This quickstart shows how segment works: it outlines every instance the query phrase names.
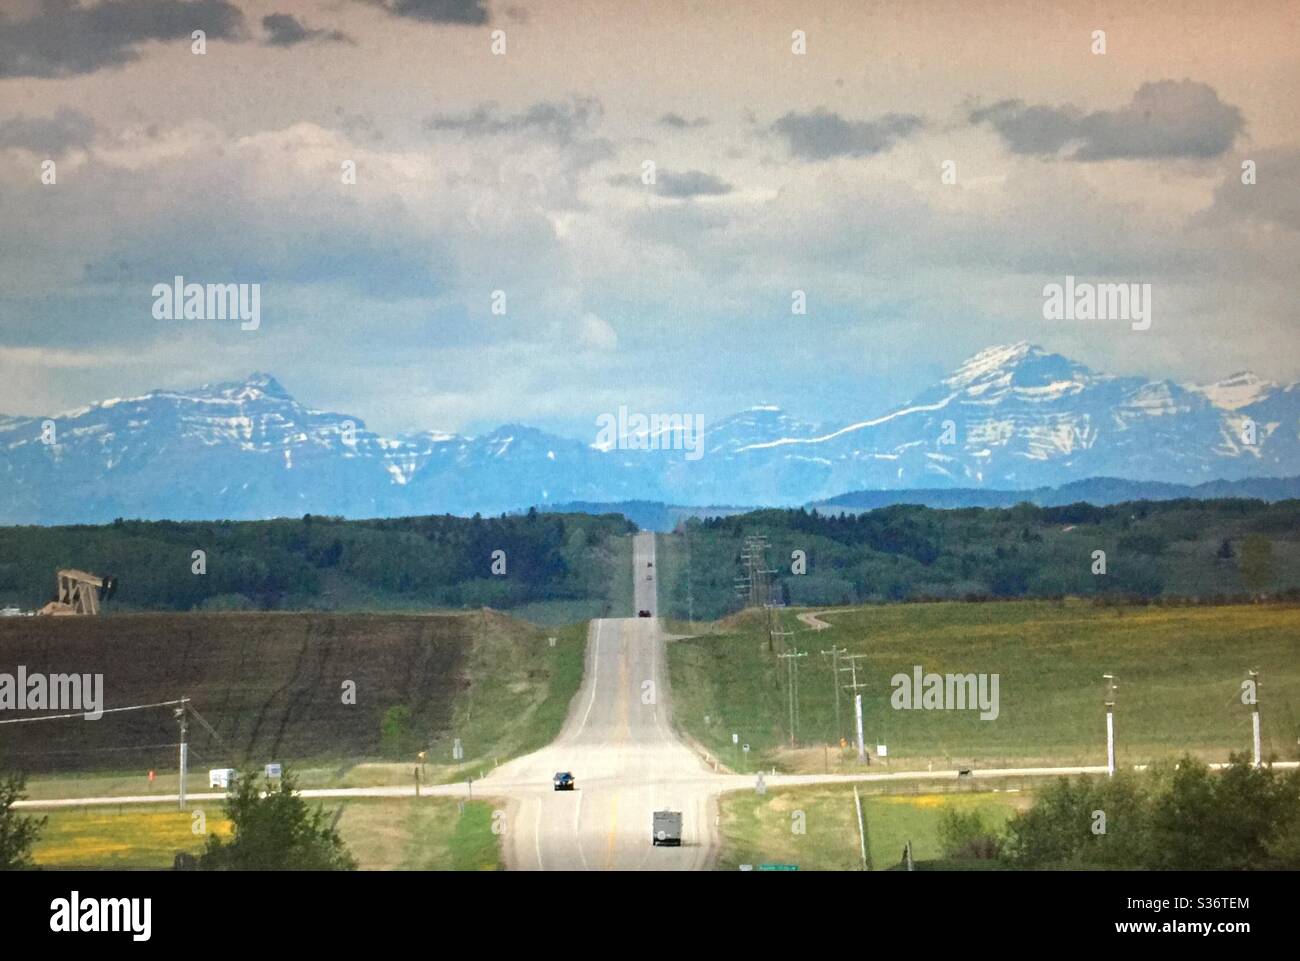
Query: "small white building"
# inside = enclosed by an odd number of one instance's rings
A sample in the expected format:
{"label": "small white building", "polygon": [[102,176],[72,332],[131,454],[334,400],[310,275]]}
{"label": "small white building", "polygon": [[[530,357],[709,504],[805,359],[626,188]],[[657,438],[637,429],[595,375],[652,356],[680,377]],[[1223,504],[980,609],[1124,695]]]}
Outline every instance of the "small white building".
{"label": "small white building", "polygon": [[224,768],[222,769],[210,769],[209,774],[209,787],[218,787],[222,789],[229,789],[230,785],[237,779],[238,770],[231,768]]}

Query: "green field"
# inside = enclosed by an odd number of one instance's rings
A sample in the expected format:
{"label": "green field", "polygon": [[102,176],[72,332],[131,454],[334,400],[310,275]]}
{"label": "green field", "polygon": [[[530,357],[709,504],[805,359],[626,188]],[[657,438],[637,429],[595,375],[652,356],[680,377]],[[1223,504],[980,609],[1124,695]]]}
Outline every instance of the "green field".
{"label": "green field", "polygon": [[[720,800],[722,847],[717,866],[721,870],[734,870],[744,863],[756,869],[765,864],[797,865],[800,870],[864,870],[853,788],[837,785],[770,791],[764,795],[744,791],[725,795]],[[914,862],[934,860],[942,855],[937,833],[940,817],[945,810],[979,811],[988,826],[999,828],[1017,811],[1027,806],[1030,798],[1019,793],[981,793],[861,795],[871,869],[880,870],[899,865],[906,842],[911,842]]]}
{"label": "green field", "polygon": [[[322,802],[326,808],[344,807],[337,828],[362,870],[496,870],[502,867],[498,836],[492,832],[493,806],[480,800],[461,804],[450,797],[411,799],[353,799]],[[222,816],[221,802],[204,802],[180,811],[173,806],[90,807],[33,812],[38,816],[48,814],[48,821],[32,852],[38,867],[49,869],[170,869],[176,852],[201,853],[206,839],[194,830],[193,811],[204,810],[207,831],[227,836],[231,826]]]}
{"label": "green field", "polygon": [[[428,750],[425,781],[456,780],[546,743],[556,735],[581,681],[586,625],[546,630],[500,613],[484,611],[428,615],[233,614],[123,615],[102,618],[8,619],[0,625],[0,644],[8,670],[21,663],[30,672],[104,673],[105,707],[156,703],[186,694],[217,735],[192,722],[190,792],[207,791],[207,768],[281,761],[296,768],[304,788],[412,783],[416,751]],[[28,795],[34,798],[176,792],[178,729],[168,707],[106,715],[98,721],[75,719],[0,726],[0,768],[29,772]],[[406,708],[410,715],[399,737],[385,737],[384,720],[392,708]],[[345,704],[340,694],[343,681],[356,683],[356,704]],[[453,763],[452,749],[455,738],[462,740],[464,760]]]}
{"label": "green field", "polygon": [[[837,743],[831,660],[818,653],[835,645],[866,656],[858,662],[864,700],[864,731],[869,750],[886,743],[889,758],[876,766],[904,771],[973,763],[981,767],[1105,763],[1104,672],[1118,676],[1116,724],[1119,763],[1141,763],[1187,750],[1214,762],[1250,747],[1250,715],[1239,699],[1239,686],[1251,667],[1260,670],[1264,752],[1295,760],[1300,729],[1300,608],[1278,604],[1201,607],[1102,607],[1083,602],[942,603],[865,606],[823,617],[833,628],[814,632],[787,610],[781,616],[790,641],[809,654],[799,662],[799,750],[789,750],[787,667],[767,651],[767,636],[757,613],[716,624],[715,632],[668,645],[676,722],[734,769],[751,770],[761,767],[808,771],[856,769],[852,751],[842,756]],[[980,721],[977,711],[892,709],[890,678],[919,664],[926,672],[999,674],[1000,713],[996,720]],[[851,741],[852,705],[846,694],[841,704],[840,730]],[[752,748],[747,758],[730,745],[733,731]]]}
{"label": "green field", "polygon": [[492,831],[494,808],[486,801],[468,801],[463,804],[455,799],[438,797],[405,800],[359,799],[346,801],[338,829],[349,849],[357,859],[362,870],[432,870],[441,871],[500,870],[504,868],[500,848],[500,837]]}

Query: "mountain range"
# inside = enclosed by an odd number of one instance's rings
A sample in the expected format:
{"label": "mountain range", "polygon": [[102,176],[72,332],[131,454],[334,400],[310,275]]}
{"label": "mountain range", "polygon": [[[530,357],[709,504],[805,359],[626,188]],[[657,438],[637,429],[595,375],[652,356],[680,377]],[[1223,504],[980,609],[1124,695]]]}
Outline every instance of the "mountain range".
{"label": "mountain range", "polygon": [[1300,384],[1278,385],[1244,372],[1207,386],[1100,373],[1068,358],[1024,342],[983,349],[910,403],[845,424],[821,426],[771,406],[756,406],[706,426],[702,449],[664,449],[663,435],[631,432],[612,445],[564,437],[517,423],[476,436],[430,431],[385,437],[368,430],[359,416],[304,407],[269,374],[187,390],[155,390],[133,398],[106,400],[50,417],[0,416],[0,524],[103,523],[119,516],[158,519],[251,519],[312,513],[358,517],[442,513],[494,513],[569,502],[596,504],[637,500],[689,505],[729,504],[796,506],[853,492],[960,489],[1030,491],[1100,477],[1178,485],[1300,475]]}

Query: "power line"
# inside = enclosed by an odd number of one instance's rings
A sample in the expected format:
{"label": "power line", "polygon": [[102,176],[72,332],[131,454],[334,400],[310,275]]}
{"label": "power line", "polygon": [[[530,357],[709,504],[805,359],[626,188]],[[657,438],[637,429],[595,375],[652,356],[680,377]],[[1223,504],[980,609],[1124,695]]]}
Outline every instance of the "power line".
{"label": "power line", "polygon": [[180,704],[187,699],[178,699],[156,703],[130,706],[93,712],[80,712],[76,713],[4,720],[0,720],[0,725],[74,718],[81,718],[92,719],[89,714],[93,713],[97,716],[105,714],[170,706]]}
{"label": "power line", "polygon": [[222,745],[229,748],[230,746],[217,732],[209,722],[190,704],[187,709],[211,735],[214,738]]}
{"label": "power line", "polygon": [[835,698],[835,737],[837,744],[842,737],[842,728],[840,707],[841,693],[839,683],[839,655],[847,653],[847,648],[841,648],[833,644],[831,651],[819,651],[822,656],[831,656],[833,690]]}
{"label": "power line", "polygon": [[799,658],[807,656],[807,652],[799,652],[796,647],[792,652],[781,653],[777,657],[788,660],[789,670],[789,682],[788,693],[790,720],[790,742],[792,749],[796,742],[796,731],[798,723],[797,663]]}

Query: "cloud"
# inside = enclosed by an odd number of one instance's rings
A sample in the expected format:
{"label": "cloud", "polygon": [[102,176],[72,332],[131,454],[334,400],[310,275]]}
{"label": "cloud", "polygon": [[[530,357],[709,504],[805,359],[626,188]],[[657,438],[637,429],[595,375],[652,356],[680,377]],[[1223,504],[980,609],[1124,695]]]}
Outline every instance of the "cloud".
{"label": "cloud", "polygon": [[358,0],[367,4],[379,6],[396,16],[428,23],[479,25],[487,23],[490,16],[480,0]]}
{"label": "cloud", "polygon": [[1255,184],[1242,183],[1243,172],[1239,164],[1232,169],[1215,191],[1212,205],[1192,220],[1195,225],[1206,227],[1234,226],[1243,228],[1271,246],[1280,246],[1281,236],[1257,230],[1259,225],[1269,224],[1300,232],[1300,193],[1294,187],[1300,179],[1300,148],[1284,147],[1257,151],[1241,160],[1251,160],[1255,165]]}
{"label": "cloud", "polygon": [[609,177],[607,182],[614,186],[638,187],[649,186],[656,195],[673,199],[686,199],[698,196],[718,196],[730,193],[735,189],[732,185],[712,174],[696,170],[692,170],[679,173],[668,171],[659,171],[656,176],[655,183],[651,185],[646,185],[638,175],[624,174]]}
{"label": "cloud", "polygon": [[48,156],[60,157],[70,149],[87,147],[93,141],[97,127],[92,119],[79,111],[62,107],[53,117],[26,118],[22,115],[0,123],[0,148],[18,147]]}
{"label": "cloud", "polygon": [[1012,151],[1021,154],[1054,154],[1078,135],[1081,112],[1072,107],[1027,106],[1021,99],[1001,101],[990,106],[976,109],[969,114],[970,123],[977,124],[987,121],[992,124]]}
{"label": "cloud", "polygon": [[1085,162],[1118,159],[1207,158],[1219,156],[1230,149],[1245,123],[1240,109],[1220,100],[1215,89],[1201,82],[1164,80],[1145,83],[1136,91],[1130,103],[1116,110],[1087,113],[1071,105],[1059,107],[1026,104],[1021,100],[1007,100],[969,112],[970,123],[990,123],[1014,153],[1054,155],[1070,144],[1078,145],[1068,159]]}
{"label": "cloud", "polygon": [[618,346],[618,334],[609,323],[595,314],[588,312],[582,316],[580,321],[579,342],[585,347],[597,350],[612,351]]}
{"label": "cloud", "polygon": [[276,13],[263,18],[262,25],[268,34],[265,44],[269,46],[290,47],[305,42],[313,41],[355,44],[351,37],[340,31],[330,31],[307,28],[293,15]]}
{"label": "cloud", "polygon": [[708,118],[700,117],[688,119],[674,112],[669,112],[660,117],[658,123],[663,126],[679,129],[688,129],[708,126],[711,122]]}
{"label": "cloud", "polygon": [[435,114],[425,121],[425,129],[459,131],[471,137],[479,137],[518,133],[535,133],[555,143],[568,144],[579,134],[591,128],[604,115],[600,100],[588,97],[576,97],[568,101],[544,101],[533,104],[521,113],[502,115],[495,103],[483,104],[466,113],[454,114]]}
{"label": "cloud", "polygon": [[697,196],[715,196],[728,194],[734,189],[732,185],[711,174],[696,170],[691,170],[679,174],[665,171],[656,178],[656,191],[659,195],[672,198],[687,198]]}
{"label": "cloud", "polygon": [[243,15],[237,7],[225,0],[105,0],[85,8],[73,0],[41,0],[35,14],[24,19],[0,15],[0,77],[28,76],[49,78],[91,73],[106,67],[121,66],[138,59],[138,46],[149,41],[188,39],[194,30],[203,30],[208,40],[220,39],[235,40],[243,37]]}
{"label": "cloud", "polygon": [[811,113],[787,113],[772,124],[771,131],[785,138],[791,155],[808,160],[825,160],[840,156],[870,156],[887,150],[897,141],[923,125],[920,116],[908,114],[887,114],[873,121],[850,121],[833,112],[820,109]]}

